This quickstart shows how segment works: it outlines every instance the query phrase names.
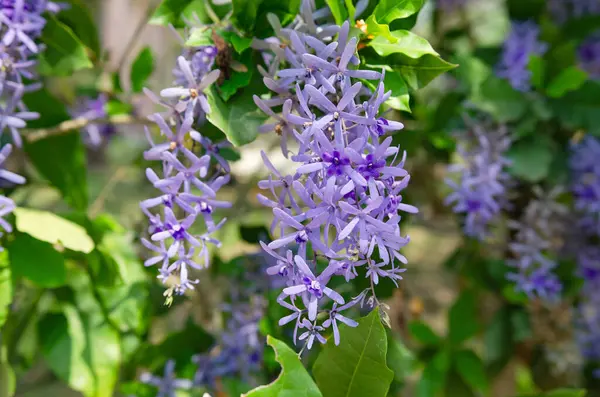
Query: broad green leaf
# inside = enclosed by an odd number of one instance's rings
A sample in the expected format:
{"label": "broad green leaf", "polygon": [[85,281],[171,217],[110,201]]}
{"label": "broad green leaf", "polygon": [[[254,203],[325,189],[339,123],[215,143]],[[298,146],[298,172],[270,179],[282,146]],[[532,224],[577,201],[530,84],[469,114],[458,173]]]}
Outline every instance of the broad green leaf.
{"label": "broad green leaf", "polygon": [[36,128],[51,127],[71,118],[64,103],[51,94],[46,88],[39,90],[25,94],[23,100],[29,110],[40,112],[40,118],[35,120],[31,120],[27,122],[28,128]]}
{"label": "broad green leaf", "polygon": [[20,207],[14,210],[16,218],[16,228],[21,232],[27,233],[39,240],[54,244],[58,244],[71,250],[86,253],[92,252],[94,246],[94,242],[88,234],[85,229],[77,224],[56,215],[50,212]]}
{"label": "broad green leaf", "polygon": [[267,344],[273,348],[275,352],[277,362],[279,362],[282,368],[281,373],[275,381],[268,385],[258,387],[243,395],[242,397],[323,397],[317,386],[304,367],[297,354],[284,343],[268,335],[267,340]]}
{"label": "broad green leaf", "polygon": [[96,24],[87,5],[84,4],[83,0],[68,0],[68,7],[63,8],[56,16],[59,21],[70,27],[77,38],[97,56],[99,56],[101,52],[100,40]]}
{"label": "broad green leaf", "polygon": [[326,3],[333,15],[336,24],[340,25],[348,19],[348,11],[345,6],[343,0],[325,0]]}
{"label": "broad green leaf", "polygon": [[67,383],[70,387],[88,396],[93,395],[95,387],[94,376],[84,358],[87,343],[84,325],[76,309],[72,306],[64,306],[62,313],[50,313],[45,315],[38,324],[38,332],[42,354],[47,364],[57,376]]}
{"label": "broad green leaf", "polygon": [[223,100],[227,101],[241,89],[249,85],[252,77],[255,72],[255,68],[253,64],[251,52],[247,52],[238,60],[247,67],[247,71],[243,72],[239,72],[234,70],[230,71],[229,78],[224,81],[218,88],[220,95]]}
{"label": "broad green leaf", "polygon": [[471,99],[474,105],[481,110],[489,113],[494,116],[497,121],[502,122],[506,122],[515,121],[519,119],[527,112],[529,105],[528,101],[522,93],[513,89],[506,80],[490,75],[483,83],[478,91],[475,92]]}
{"label": "broad green leaf", "polygon": [[476,297],[472,291],[463,291],[449,310],[448,319],[448,327],[449,325],[448,338],[451,344],[458,345],[471,337],[477,332],[478,328],[476,313]]}
{"label": "broad green leaf", "polygon": [[[46,178],[52,185],[59,189],[66,203],[77,210],[86,211],[88,202],[87,175],[87,165],[85,148],[78,130],[65,134],[52,136],[32,143],[25,142],[24,148],[31,162],[42,176]],[[43,114],[45,108],[39,109]]]}
{"label": "broad green leaf", "polygon": [[394,372],[394,381],[400,383],[404,383],[406,377],[411,374],[413,365],[415,361],[415,358],[412,352],[406,347],[402,341],[395,337],[391,331],[387,330],[388,351],[387,352],[387,366]]}
{"label": "broad green leaf", "polygon": [[566,94],[559,99],[551,100],[550,105],[553,112],[564,126],[571,129],[581,129],[600,137],[600,83],[592,81],[587,81],[580,89]]}
{"label": "broad green leaf", "polygon": [[408,324],[408,329],[412,337],[422,343],[426,345],[436,345],[440,343],[441,339],[428,325],[423,322],[419,321],[413,321]]}
{"label": "broad green leaf", "polygon": [[237,94],[226,103],[221,99],[213,86],[206,94],[212,111],[207,115],[207,120],[224,133],[230,142],[237,146],[240,146],[252,142],[256,137],[258,133],[258,127],[266,120],[266,116],[257,108],[252,99],[253,91],[248,87],[242,92]]}
{"label": "broad green leaf", "polygon": [[252,40],[251,38],[243,37],[240,36],[234,32],[230,31],[226,31],[222,30],[224,31],[219,31],[219,35],[225,39],[229,43],[233,46],[234,50],[239,54],[243,53],[246,49],[250,48]]}
{"label": "broad green leaf", "polygon": [[340,329],[340,345],[336,346],[330,341],[324,346],[313,367],[313,375],[324,397],[385,397],[395,374],[386,366],[387,342],[387,337],[379,315],[379,311],[376,307],[369,315],[359,320],[359,325],[355,328],[345,326]]}
{"label": "broad green leaf", "polygon": [[437,353],[426,365],[417,386],[416,397],[436,397],[443,389],[445,384],[449,362],[448,351],[442,350]]}
{"label": "broad green leaf", "polygon": [[382,37],[386,39],[391,43],[397,43],[399,39],[392,35],[388,24],[382,24],[378,23],[374,15],[369,16],[366,21],[367,27],[367,33],[376,37]]}
{"label": "broad green leaf", "polygon": [[408,17],[419,11],[423,5],[424,0],[379,0],[373,14],[380,23],[388,24],[394,20]]}
{"label": "broad green leaf", "polygon": [[466,383],[476,390],[477,390],[486,395],[489,389],[489,385],[484,365],[480,358],[471,350],[460,350],[453,355],[454,365],[457,371]]}
{"label": "broad green leaf", "polygon": [[65,284],[67,274],[63,255],[54,249],[52,244],[37,239],[25,233],[18,233],[8,246],[9,255],[13,276],[21,276],[27,278],[41,287],[54,288]]}
{"label": "broad green leaf", "polygon": [[212,35],[212,30],[205,27],[200,27],[192,29],[191,33],[185,44],[186,46],[195,47],[208,46],[214,44],[211,37]]}
{"label": "broad green leaf", "polygon": [[261,4],[264,0],[232,0],[233,11],[232,16],[236,25],[246,32],[252,32],[257,20],[258,12],[259,8]]}
{"label": "broad green leaf", "polygon": [[79,70],[89,68],[93,66],[87,54],[84,44],[78,39],[70,28],[50,14],[45,17],[47,22],[41,36],[41,40],[46,46],[45,50],[38,55],[40,60],[39,67],[40,73],[45,75],[68,76]]}
{"label": "broad green leaf", "polygon": [[150,24],[161,25],[167,26],[172,23],[175,27],[185,27],[184,18],[190,20],[195,19],[195,15],[203,22],[208,22],[204,4],[204,0],[163,0],[157,8],[149,21]]}
{"label": "broad green leaf", "polygon": [[509,170],[512,174],[525,180],[532,183],[538,182],[545,178],[549,173],[554,154],[553,149],[552,142],[547,139],[532,138],[515,142],[508,152],[507,156],[511,162]]}
{"label": "broad green leaf", "polygon": [[[8,254],[5,249],[4,251],[0,252],[0,330],[5,323],[9,313],[9,305],[11,304],[13,297],[13,289],[10,265],[8,259]],[[0,392],[0,397],[3,395]]]}
{"label": "broad green leaf", "polygon": [[458,66],[442,60],[437,53],[425,39],[410,32],[405,30],[397,30],[390,33],[397,40],[394,44],[382,36],[378,36],[368,44],[382,58],[370,60],[371,64],[385,64],[394,69],[399,71],[406,82],[412,89],[419,89],[423,87],[440,74]]}
{"label": "broad green leaf", "polygon": [[153,72],[154,68],[154,58],[150,47],[147,46],[143,49],[142,49],[134,61],[131,68],[130,77],[131,84],[133,92],[141,92],[147,80]]}
{"label": "broad green leaf", "polygon": [[90,312],[82,316],[73,306],[64,305],[61,313],[51,313],[42,318],[38,327],[38,332],[42,348],[42,353],[47,363],[54,373],[74,389],[81,392],[85,397],[108,397],[112,396],[118,377],[119,364],[121,355],[119,336],[117,332],[104,322],[100,323],[91,322]]}
{"label": "broad green leaf", "polygon": [[586,72],[575,66],[572,66],[564,70],[549,83],[546,92],[550,97],[556,98],[561,97],[568,92],[576,90],[581,87],[588,77]]}
{"label": "broad green leaf", "polygon": [[14,396],[16,389],[16,379],[15,374],[8,360],[7,355],[7,350],[4,345],[0,344],[0,397],[10,397]]}
{"label": "broad green leaf", "polygon": [[384,79],[384,84],[387,90],[391,90],[391,96],[385,103],[394,109],[403,111],[410,112],[410,98],[407,85],[400,73],[393,71],[386,72]]}

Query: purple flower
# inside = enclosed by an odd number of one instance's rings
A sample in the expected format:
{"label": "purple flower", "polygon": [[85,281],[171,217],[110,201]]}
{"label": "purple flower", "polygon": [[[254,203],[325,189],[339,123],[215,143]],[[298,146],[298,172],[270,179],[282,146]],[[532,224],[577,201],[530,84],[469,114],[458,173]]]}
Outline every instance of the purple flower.
{"label": "purple flower", "polygon": [[600,35],[595,34],[585,40],[577,49],[578,63],[582,70],[588,73],[591,78],[600,79]]}
{"label": "purple flower", "polygon": [[[399,223],[403,212],[417,213],[417,209],[403,202],[401,191],[408,185],[409,177],[404,167],[406,155],[396,147],[391,147],[392,138],[385,136],[388,132],[403,129],[403,124],[384,117],[379,108],[392,95],[383,88],[383,73],[360,69],[360,61],[356,54],[357,40],[349,35],[349,22],[340,26],[318,26],[317,21],[330,10],[313,11],[310,1],[303,1],[299,18],[290,27],[281,27],[275,19],[270,20],[278,37],[263,41],[254,40],[252,46],[265,52],[268,70],[262,69],[265,84],[271,92],[270,98],[255,98],[256,105],[274,121],[260,129],[280,131],[282,151],[296,166],[291,176],[280,173],[263,153],[263,161],[271,176],[258,184],[267,193],[258,195],[259,202],[272,209],[274,218],[271,228],[275,240],[261,246],[275,262],[267,268],[267,274],[281,282],[284,289],[277,302],[292,313],[280,319],[280,326],[294,321],[294,342],[299,329],[304,329],[299,339],[307,340],[305,347],[310,349],[317,338],[323,344],[326,340],[321,334],[328,326],[333,329],[335,342],[339,344],[338,320],[349,326],[356,326],[355,322],[339,312],[350,308],[343,296],[328,285],[333,278],[349,281],[357,276],[357,268],[375,260],[372,256],[379,255],[377,277],[386,277],[396,283],[404,269],[394,266],[395,258],[406,264],[406,258],[399,252],[410,240],[401,234]],[[376,93],[372,92],[356,79],[379,79]],[[374,284],[361,294],[361,303],[368,291],[373,302],[377,302]],[[297,151],[288,154],[288,140],[295,140]],[[327,262],[325,269],[317,273],[318,262]],[[356,10],[362,12],[367,4],[363,0]],[[327,319],[323,322],[319,313],[327,313]],[[306,257],[310,246],[314,256]]]}
{"label": "purple flower", "polygon": [[590,136],[585,136],[580,142],[573,145],[571,149],[571,155],[569,161],[572,177],[571,190],[575,198],[575,208],[579,216],[581,226],[589,233],[600,236],[600,165],[598,161],[598,156],[600,156],[600,140]]}
{"label": "purple flower", "polygon": [[587,16],[600,14],[600,3],[596,0],[548,0],[548,8],[554,20],[561,24],[572,18],[579,18]]}
{"label": "purple flower", "polygon": [[[102,93],[95,98],[79,98],[75,107],[71,111],[72,118],[83,118],[89,120],[95,120],[107,118],[108,116],[106,109],[108,102],[108,96]],[[95,147],[99,146],[105,138],[108,138],[116,133],[116,129],[114,125],[105,123],[92,123],[83,128],[84,135],[84,139],[90,146]]]}
{"label": "purple flower", "polygon": [[[0,180],[5,187],[8,184],[23,184],[27,181],[21,176],[5,169],[4,164],[6,161],[12,150],[12,146],[10,144],[6,144],[0,151]],[[12,226],[10,223],[3,219],[3,217],[11,213],[16,207],[16,206],[12,199],[2,195],[0,195],[0,227],[9,233],[12,232]],[[2,234],[0,231],[0,237]],[[0,250],[2,250],[1,246]]]}
{"label": "purple flower", "polygon": [[513,88],[520,91],[530,91],[530,86],[531,72],[527,69],[531,55],[543,55],[547,49],[547,44],[539,41],[539,29],[537,25],[531,21],[526,22],[513,22],[511,31],[504,43],[502,57],[497,70],[498,76],[507,79]]}
{"label": "purple flower", "polygon": [[159,389],[156,397],[176,397],[176,390],[190,390],[193,386],[192,381],[187,379],[177,379],[174,372],[175,368],[175,360],[169,360],[165,365],[163,377],[159,377],[151,374],[152,373],[143,373],[139,380],[143,383],[151,385]]}

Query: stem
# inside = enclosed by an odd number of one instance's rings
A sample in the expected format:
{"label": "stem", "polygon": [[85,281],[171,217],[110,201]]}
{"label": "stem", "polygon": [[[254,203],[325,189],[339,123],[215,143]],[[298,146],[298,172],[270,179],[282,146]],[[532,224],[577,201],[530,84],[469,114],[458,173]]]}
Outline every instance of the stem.
{"label": "stem", "polygon": [[29,143],[33,143],[52,136],[63,135],[82,128],[94,124],[133,125],[131,124],[149,125],[153,124],[149,120],[135,117],[128,115],[117,115],[102,119],[88,119],[82,117],[64,121],[54,127],[34,129],[24,129],[22,130],[25,140]]}

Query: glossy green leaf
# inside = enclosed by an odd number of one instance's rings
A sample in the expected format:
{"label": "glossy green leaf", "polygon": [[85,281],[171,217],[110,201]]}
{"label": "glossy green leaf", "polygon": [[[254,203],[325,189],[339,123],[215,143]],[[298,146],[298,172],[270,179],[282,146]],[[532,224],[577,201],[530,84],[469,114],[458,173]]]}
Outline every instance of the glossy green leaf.
{"label": "glossy green leaf", "polygon": [[302,363],[299,359],[297,353],[290,348],[284,343],[268,335],[267,340],[267,344],[273,348],[275,352],[277,361],[281,365],[282,369],[280,374],[277,379],[268,385],[257,387],[241,397],[323,397],[317,386],[304,367]]}
{"label": "glossy green leaf", "polygon": [[533,183],[538,182],[545,178],[549,173],[551,164],[553,160],[553,149],[551,141],[547,139],[533,138],[519,141],[512,145],[507,155],[511,162],[509,170],[512,174],[525,180]]}
{"label": "glossy green leaf", "polygon": [[150,47],[146,46],[146,47],[142,49],[134,61],[131,68],[130,77],[131,85],[133,92],[141,92],[146,83],[146,82],[151,75],[154,69],[154,58]]}
{"label": "glossy green leaf", "polygon": [[38,326],[38,333],[42,348],[42,353],[48,365],[54,373],[74,389],[81,392],[86,397],[111,397],[117,381],[120,357],[120,347],[118,334],[106,324],[92,324],[89,319],[79,313],[74,306],[65,305],[60,313],[50,313],[42,318]]}
{"label": "glossy green leaf", "polygon": [[52,244],[37,239],[25,233],[18,233],[8,246],[9,256],[11,264],[11,268],[14,276],[22,276],[42,287],[53,288],[66,284],[66,269],[63,255],[54,249]]}
{"label": "glossy green leaf", "polygon": [[[85,148],[78,130],[65,134],[52,136],[32,143],[25,142],[24,148],[31,162],[42,176],[46,178],[51,184],[60,190],[65,201],[72,207],[81,211],[86,211],[88,202],[87,175],[87,165]],[[40,112],[44,113],[43,107]]]}
{"label": "glossy green leaf", "polygon": [[0,397],[10,397],[14,396],[16,389],[16,379],[15,374],[8,360],[7,355],[7,350],[4,345],[0,344]]}
{"label": "glossy green leaf", "polygon": [[387,352],[387,366],[394,372],[394,381],[400,383],[404,383],[406,377],[410,375],[415,361],[414,354],[406,347],[402,341],[395,337],[391,331],[387,330],[388,351]]}
{"label": "glossy green leaf", "polygon": [[0,253],[0,330],[5,323],[9,313],[9,305],[11,304],[13,297],[13,287],[11,275],[11,271],[7,251],[5,250]]}
{"label": "glossy green leaf", "polygon": [[150,24],[169,26],[170,23],[176,27],[185,27],[184,18],[190,20],[196,16],[203,22],[207,22],[207,18],[205,9],[204,0],[163,0],[159,6],[156,9],[149,21]]}
{"label": "glossy green leaf", "polygon": [[336,24],[340,25],[348,19],[348,11],[346,8],[343,0],[324,0],[331,11],[334,18]]}
{"label": "glossy green leaf", "polygon": [[457,371],[466,383],[476,390],[479,391],[485,395],[487,395],[489,389],[489,385],[484,365],[480,358],[471,350],[460,350],[453,355],[454,365]]}
{"label": "glossy green leaf", "polygon": [[472,291],[463,291],[449,310],[448,319],[448,327],[449,325],[448,338],[451,344],[457,345],[465,341],[471,337],[477,332],[478,328],[476,313],[476,297]]}
{"label": "glossy green leaf", "polygon": [[419,321],[413,321],[408,324],[408,329],[412,337],[422,343],[426,345],[436,345],[440,343],[441,339],[428,325],[423,322]]}
{"label": "glossy green leaf", "polygon": [[16,226],[17,230],[29,234],[39,240],[47,242],[51,244],[57,244],[68,249],[85,253],[91,252],[95,244],[84,228],[75,223],[58,216],[50,212],[20,207],[14,211],[16,218]]}
{"label": "glossy green leaf", "polygon": [[93,17],[87,5],[81,0],[68,0],[68,7],[63,8],[56,16],[58,20],[68,26],[73,32],[77,38],[97,56],[99,56],[101,52],[100,40],[97,27]]}
{"label": "glossy green leaf", "polygon": [[414,14],[420,10],[424,4],[424,0],[379,0],[373,14],[376,18],[378,22],[388,24],[394,20],[408,17]]}
{"label": "glossy green leaf", "polygon": [[579,89],[587,79],[587,73],[576,66],[572,66],[565,69],[550,82],[547,88],[546,92],[548,96],[555,98],[561,97],[568,92]]}
{"label": "glossy green leaf", "polygon": [[411,32],[404,30],[397,30],[390,33],[398,40],[394,43],[382,36],[375,37],[369,44],[381,58],[376,60],[369,60],[373,64],[385,64],[394,69],[400,72],[403,78],[412,89],[419,89],[423,87],[440,74],[458,66],[447,62],[440,58],[438,54],[425,39]]}
{"label": "glossy green leaf", "polygon": [[359,325],[355,328],[344,326],[340,329],[340,345],[336,346],[331,342],[325,345],[314,364],[313,369],[313,375],[324,397],[361,397],[365,396],[376,397],[385,397],[395,374],[386,366],[387,342],[387,336],[381,321],[378,309],[374,309],[369,315],[359,320]]}
{"label": "glossy green leaf", "polygon": [[392,35],[390,28],[388,24],[382,24],[378,23],[375,16],[372,15],[367,18],[366,22],[367,26],[367,31],[369,35],[373,35],[375,37],[382,37],[386,39],[391,43],[397,43],[399,39]]}
{"label": "glossy green leaf", "polygon": [[45,28],[42,33],[41,40],[46,46],[45,50],[39,54],[40,59],[39,68],[40,73],[45,75],[68,76],[79,70],[89,68],[93,66],[87,54],[85,45],[78,39],[70,28],[51,15],[47,15]]}
{"label": "glossy green leaf", "polygon": [[247,88],[242,92],[237,94],[226,103],[221,99],[213,86],[207,93],[208,101],[211,107],[211,111],[207,116],[208,121],[221,130],[234,145],[239,146],[252,142],[256,137],[258,133],[258,127],[266,120],[266,116],[257,108],[252,99],[253,90]]}

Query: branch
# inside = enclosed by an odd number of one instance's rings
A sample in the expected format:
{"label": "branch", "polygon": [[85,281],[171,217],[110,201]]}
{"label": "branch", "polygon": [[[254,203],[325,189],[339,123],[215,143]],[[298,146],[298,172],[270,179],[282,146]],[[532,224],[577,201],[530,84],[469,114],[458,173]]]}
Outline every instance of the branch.
{"label": "branch", "polygon": [[21,130],[25,139],[29,144],[45,138],[53,136],[66,134],[74,130],[78,130],[87,126],[94,124],[133,125],[131,124],[148,125],[152,123],[144,118],[139,118],[129,115],[116,115],[108,118],[98,119],[89,119],[81,117],[65,121],[53,127],[34,129],[25,129]]}

